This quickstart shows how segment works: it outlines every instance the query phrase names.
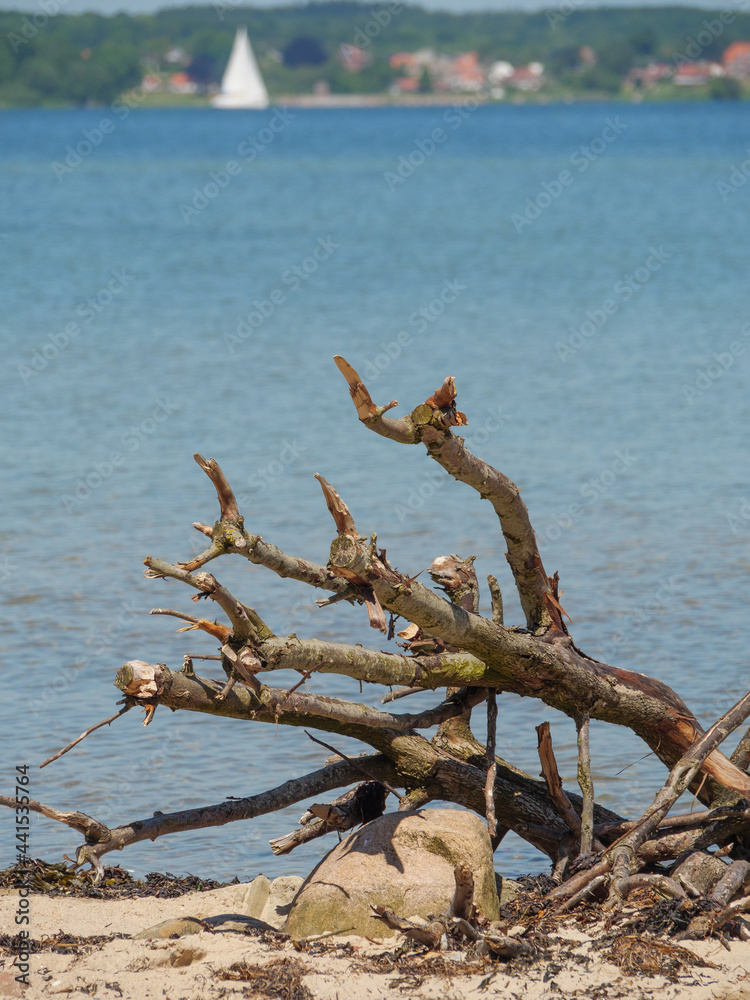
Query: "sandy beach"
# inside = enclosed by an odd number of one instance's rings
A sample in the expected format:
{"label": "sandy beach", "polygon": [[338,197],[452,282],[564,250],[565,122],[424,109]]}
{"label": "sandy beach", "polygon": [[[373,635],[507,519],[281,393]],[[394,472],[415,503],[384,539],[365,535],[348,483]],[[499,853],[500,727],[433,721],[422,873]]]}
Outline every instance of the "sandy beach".
{"label": "sandy beach", "polygon": [[[432,1000],[477,1000],[491,996],[537,998],[568,996],[595,998],[689,998],[693,1000],[750,1000],[750,942],[732,942],[727,950],[718,940],[685,943],[673,948],[666,974],[628,973],[627,944],[619,967],[607,958],[613,953],[593,947],[603,927],[564,925],[550,935],[542,956],[526,963],[470,959],[462,952],[429,953],[417,948],[405,953],[394,938],[379,939],[377,922],[372,939],[343,937],[296,943],[246,912],[252,908],[252,882],[169,898],[101,899],[29,894],[29,986],[16,980],[19,970],[13,963],[18,947],[15,920],[22,904],[18,889],[0,889],[0,996],[35,998],[96,996],[98,1000],[168,998],[172,1000],[219,997],[283,997],[289,1000],[344,1000],[404,995]],[[631,964],[638,964],[638,941],[633,943]],[[154,931],[155,926],[169,920],[183,921]],[[702,964],[690,964],[692,954]]]}

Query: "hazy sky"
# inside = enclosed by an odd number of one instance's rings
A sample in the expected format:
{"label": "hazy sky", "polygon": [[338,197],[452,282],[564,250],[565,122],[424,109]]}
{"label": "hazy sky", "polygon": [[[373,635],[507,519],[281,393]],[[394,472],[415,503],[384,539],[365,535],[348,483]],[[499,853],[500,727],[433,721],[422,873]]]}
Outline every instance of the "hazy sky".
{"label": "hazy sky", "polygon": [[[726,7],[748,9],[746,4],[738,4],[736,0],[653,0],[579,0],[500,0],[422,0],[419,5],[427,9],[437,9],[461,12],[482,10],[499,11],[514,11],[553,10],[563,5],[566,10],[572,7],[590,9],[603,6],[655,6],[678,5],[704,8],[713,7]],[[155,11],[163,8],[188,5],[177,2],[167,3],[162,0],[56,0],[60,5],[61,12],[78,13],[89,10],[107,14],[123,11],[130,13]],[[18,0],[10,3],[6,1],[1,7],[8,9],[29,11],[42,9],[39,0]],[[255,0],[250,6],[280,6],[279,0]],[[377,9],[385,5],[386,0],[372,0],[372,8]],[[202,0],[201,6],[210,6],[212,0]],[[50,0],[46,0],[46,6],[50,5]]]}

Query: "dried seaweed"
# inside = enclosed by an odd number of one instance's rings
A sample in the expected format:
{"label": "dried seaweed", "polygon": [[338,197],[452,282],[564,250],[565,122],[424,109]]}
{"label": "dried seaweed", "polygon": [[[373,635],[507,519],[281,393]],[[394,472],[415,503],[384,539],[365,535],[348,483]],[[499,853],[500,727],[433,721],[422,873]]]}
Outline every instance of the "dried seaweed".
{"label": "dried seaweed", "polygon": [[282,959],[277,959],[262,965],[250,965],[245,962],[236,963],[225,969],[216,971],[215,976],[222,980],[240,981],[250,983],[252,992],[246,992],[245,996],[276,998],[280,1000],[314,1000],[313,994],[301,981],[307,970],[299,961],[293,958],[287,957]]}
{"label": "dried seaweed", "polygon": [[385,975],[397,972],[402,978],[415,975],[421,977],[421,981],[430,976],[444,978],[450,980],[459,975],[476,975],[486,970],[489,960],[475,956],[462,961],[448,960],[441,955],[430,953],[420,955],[406,954],[398,950],[392,950],[369,956],[357,956],[352,962],[352,968],[362,973]]}
{"label": "dried seaweed", "polygon": [[641,910],[641,915],[630,922],[630,929],[638,933],[649,932],[655,935],[663,935],[672,936],[686,929],[694,917],[700,914],[715,914],[721,910],[722,906],[704,898],[680,901],[671,899],[660,899],[649,908]]}
{"label": "dried seaweed", "polygon": [[716,967],[688,949],[667,941],[663,941],[640,935],[617,935],[610,943],[609,950],[602,956],[630,976],[639,975],[661,975],[673,982],[692,966],[716,968]]}
{"label": "dried seaweed", "polygon": [[88,953],[116,939],[125,939],[131,935],[119,933],[82,937],[65,933],[61,931],[53,935],[45,935],[38,939],[26,939],[22,941],[18,935],[14,936],[0,933],[0,955],[18,955],[22,943],[24,949],[34,954],[45,952],[77,956]]}
{"label": "dried seaweed", "polygon": [[131,873],[119,867],[106,867],[102,883],[95,887],[93,872],[79,870],[62,862],[50,864],[40,859],[30,859],[21,864],[17,864],[0,871],[0,888],[16,888],[27,887],[36,893],[52,896],[84,897],[108,899],[121,899],[147,897],[174,898],[193,892],[207,891],[238,883],[238,878],[231,883],[222,883],[209,879],[202,879],[193,875],[177,876],[171,873],[148,873],[144,881],[134,879]]}

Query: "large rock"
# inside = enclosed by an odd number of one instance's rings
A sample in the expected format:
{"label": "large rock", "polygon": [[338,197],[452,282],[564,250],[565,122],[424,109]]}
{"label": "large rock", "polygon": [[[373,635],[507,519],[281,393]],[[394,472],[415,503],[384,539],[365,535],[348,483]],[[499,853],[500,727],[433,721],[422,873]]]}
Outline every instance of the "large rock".
{"label": "large rock", "polygon": [[485,825],[475,813],[450,808],[386,814],[351,833],[324,858],[303,884],[292,905],[284,930],[296,939],[332,932],[381,937],[391,936],[395,933],[371,917],[371,904],[387,906],[401,917],[438,915],[447,909],[455,889],[454,868],[461,863],[467,864],[473,872],[475,883],[475,903],[486,918],[495,919],[499,913],[491,845]]}

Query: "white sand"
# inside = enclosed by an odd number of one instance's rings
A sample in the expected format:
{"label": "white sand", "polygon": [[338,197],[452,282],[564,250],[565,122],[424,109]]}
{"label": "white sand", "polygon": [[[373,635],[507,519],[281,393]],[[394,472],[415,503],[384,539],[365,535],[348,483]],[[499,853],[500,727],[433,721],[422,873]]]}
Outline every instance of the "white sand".
{"label": "white sand", "polygon": [[[421,985],[389,985],[402,974],[358,973],[349,954],[332,952],[316,956],[297,951],[288,941],[278,950],[241,931],[242,924],[232,923],[233,930],[219,922],[216,930],[166,940],[116,939],[77,957],[47,951],[31,956],[28,989],[15,982],[11,957],[0,957],[0,996],[35,998],[95,996],[97,1000],[207,1000],[220,995],[241,997],[249,984],[215,979],[214,971],[242,961],[255,966],[287,957],[306,969],[303,981],[314,997],[324,1000],[360,1000],[404,996],[433,1000],[477,1000],[494,997],[536,1000],[566,996],[633,1000],[687,998],[694,1000],[750,1000],[750,942],[736,943],[727,952],[717,940],[686,944],[717,968],[693,967],[674,984],[661,977],[627,977],[617,967],[603,962],[598,951],[589,953],[590,939],[572,926],[560,936],[577,945],[578,963],[561,956],[560,962],[537,962],[524,975],[510,975],[502,962],[489,963],[480,975],[426,978]],[[63,931],[81,937],[119,933],[132,935],[171,917],[214,918],[222,914],[243,914],[247,886],[241,885],[164,900],[152,897],[133,900],[108,901],[30,895],[30,933],[34,940]],[[15,933],[14,918],[20,898],[16,890],[1,890],[0,895],[0,927],[4,933]],[[393,947],[392,940],[381,947],[361,938],[348,939],[360,956],[373,955]],[[419,974],[420,956],[413,957],[413,970]],[[462,959],[456,952],[445,957]]]}

